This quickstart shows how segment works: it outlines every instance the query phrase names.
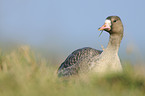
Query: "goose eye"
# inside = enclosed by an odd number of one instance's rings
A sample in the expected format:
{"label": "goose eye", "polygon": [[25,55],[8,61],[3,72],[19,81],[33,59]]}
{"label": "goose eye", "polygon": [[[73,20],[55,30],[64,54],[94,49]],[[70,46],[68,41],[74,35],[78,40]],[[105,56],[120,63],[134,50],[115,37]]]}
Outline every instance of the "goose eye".
{"label": "goose eye", "polygon": [[118,21],[116,20],[112,21],[114,22]]}

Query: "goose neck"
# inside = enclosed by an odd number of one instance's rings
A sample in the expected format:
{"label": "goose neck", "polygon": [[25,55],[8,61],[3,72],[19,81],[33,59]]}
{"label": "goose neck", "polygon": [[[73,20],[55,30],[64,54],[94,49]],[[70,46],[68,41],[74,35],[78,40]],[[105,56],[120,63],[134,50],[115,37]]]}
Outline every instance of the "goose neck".
{"label": "goose neck", "polygon": [[105,49],[111,52],[114,52],[114,50],[117,54],[120,46],[120,45],[123,35],[124,34],[110,34],[109,42],[107,48]]}

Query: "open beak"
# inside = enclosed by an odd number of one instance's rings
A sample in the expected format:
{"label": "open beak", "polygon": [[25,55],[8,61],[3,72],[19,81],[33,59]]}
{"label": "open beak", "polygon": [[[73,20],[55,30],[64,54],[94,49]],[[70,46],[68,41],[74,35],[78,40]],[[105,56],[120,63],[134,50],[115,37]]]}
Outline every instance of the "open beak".
{"label": "open beak", "polygon": [[104,30],[110,31],[111,29],[110,25],[111,27],[111,23],[110,20],[106,20],[104,25],[98,29],[99,31]]}

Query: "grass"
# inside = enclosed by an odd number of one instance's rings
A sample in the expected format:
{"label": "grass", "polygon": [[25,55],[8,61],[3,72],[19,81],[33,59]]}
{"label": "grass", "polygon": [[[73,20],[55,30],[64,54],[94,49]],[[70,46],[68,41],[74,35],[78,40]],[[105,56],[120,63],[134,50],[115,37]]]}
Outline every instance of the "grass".
{"label": "grass", "polygon": [[135,69],[132,65],[128,63],[124,64],[124,71],[123,73],[109,74],[101,77],[94,75],[83,77],[77,78],[79,77],[73,77],[66,79],[58,78],[56,74],[56,70],[58,66],[47,63],[48,61],[32,52],[29,47],[25,46],[23,46],[9,52],[5,52],[1,51],[0,54],[0,96],[145,96],[145,76],[143,72],[138,72],[142,70],[135,70]]}

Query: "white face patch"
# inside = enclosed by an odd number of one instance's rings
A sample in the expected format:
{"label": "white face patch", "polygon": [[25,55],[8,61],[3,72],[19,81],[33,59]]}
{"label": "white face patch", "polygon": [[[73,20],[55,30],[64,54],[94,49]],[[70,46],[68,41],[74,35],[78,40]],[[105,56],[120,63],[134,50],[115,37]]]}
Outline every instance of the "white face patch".
{"label": "white face patch", "polygon": [[107,19],[106,18],[105,23],[106,24],[102,25],[103,26],[99,28],[99,32],[101,30],[110,31],[111,29],[111,20]]}
{"label": "white face patch", "polygon": [[107,24],[107,26],[111,26],[111,21],[107,19],[105,20],[105,24]]}

